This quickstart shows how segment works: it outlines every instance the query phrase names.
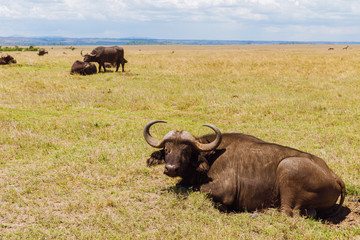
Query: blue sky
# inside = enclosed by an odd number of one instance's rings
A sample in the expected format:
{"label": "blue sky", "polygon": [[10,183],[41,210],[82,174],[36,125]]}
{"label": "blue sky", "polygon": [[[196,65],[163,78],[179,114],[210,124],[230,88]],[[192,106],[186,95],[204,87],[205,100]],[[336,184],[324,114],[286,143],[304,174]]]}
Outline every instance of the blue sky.
{"label": "blue sky", "polygon": [[274,40],[297,41],[360,41],[360,0],[354,0],[104,0],[100,1],[90,0],[0,0],[0,37],[17,36],[36,37],[49,36],[80,37],[105,37],[116,38],[139,37],[167,39],[239,40]]}

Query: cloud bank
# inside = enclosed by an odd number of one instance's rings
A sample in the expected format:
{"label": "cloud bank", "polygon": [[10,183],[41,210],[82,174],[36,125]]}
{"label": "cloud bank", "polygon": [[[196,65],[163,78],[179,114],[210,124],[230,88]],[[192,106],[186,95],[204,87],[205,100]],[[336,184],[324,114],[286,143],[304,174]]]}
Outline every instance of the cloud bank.
{"label": "cloud bank", "polygon": [[71,37],[141,37],[169,38],[228,39],[277,40],[350,40],[355,41],[360,40],[360,29],[357,25],[360,17],[360,1],[354,0],[334,0],[330,1],[320,0],[223,0],[104,0],[100,2],[93,0],[2,0],[0,4],[1,35],[54,35],[65,34]]}

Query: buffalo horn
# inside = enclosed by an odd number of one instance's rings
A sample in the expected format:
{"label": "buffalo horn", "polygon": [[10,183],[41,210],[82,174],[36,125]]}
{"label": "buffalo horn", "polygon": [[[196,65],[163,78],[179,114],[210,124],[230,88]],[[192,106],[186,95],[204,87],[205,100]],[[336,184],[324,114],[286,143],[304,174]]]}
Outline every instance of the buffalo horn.
{"label": "buffalo horn", "polygon": [[151,146],[155,148],[162,148],[164,144],[164,141],[160,141],[152,137],[149,132],[150,127],[156,123],[167,123],[164,121],[158,120],[154,120],[152,121],[151,121],[145,125],[143,132],[144,137],[147,143]]}
{"label": "buffalo horn", "polygon": [[208,124],[206,124],[202,126],[204,126],[208,127],[215,131],[216,135],[216,136],[215,140],[207,144],[203,144],[198,141],[195,141],[194,143],[196,147],[199,151],[209,151],[213,150],[217,147],[218,147],[221,142],[222,138],[222,134],[220,130],[216,127],[214,125]]}
{"label": "buffalo horn", "polygon": [[[208,127],[215,131],[216,135],[216,136],[215,140],[207,144],[203,144],[198,141],[189,133],[185,131],[182,131],[180,137],[182,140],[191,142],[199,151],[210,151],[216,148],[221,142],[222,138],[222,134],[220,130],[216,127],[212,125],[208,124],[206,124],[202,126],[204,126]],[[144,128],[143,133],[145,139],[149,145],[156,148],[160,148],[164,147],[164,145],[165,141],[170,139],[176,136],[177,135],[177,131],[172,131],[170,132],[160,141],[152,137],[149,132],[150,127],[156,123],[166,123],[165,121],[157,120],[153,120],[146,124]]]}

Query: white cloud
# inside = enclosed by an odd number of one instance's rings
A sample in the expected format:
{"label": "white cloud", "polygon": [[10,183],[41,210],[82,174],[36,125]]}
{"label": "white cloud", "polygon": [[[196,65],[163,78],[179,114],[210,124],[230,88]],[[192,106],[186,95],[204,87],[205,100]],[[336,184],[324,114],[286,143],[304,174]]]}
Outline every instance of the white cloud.
{"label": "white cloud", "polygon": [[360,2],[353,0],[334,0],[330,1],[320,0],[241,0],[104,0],[100,2],[93,0],[55,0],[51,1],[37,0],[3,0],[0,4],[0,12],[3,17],[24,18],[55,19],[132,19],[140,21],[147,21],[163,19],[186,19],[188,18],[200,20],[215,19],[221,21],[237,19],[262,20],[268,20],[269,16],[284,20],[289,19],[297,19],[303,21],[316,18],[323,19],[341,19],[349,15],[360,15]]}
{"label": "white cloud", "polygon": [[7,18],[11,17],[15,15],[19,15],[19,13],[17,11],[10,9],[6,6],[1,6],[0,4],[0,16],[7,17]]}
{"label": "white cloud", "polygon": [[[154,27],[153,31],[161,32],[165,35],[169,32],[176,32],[176,30],[170,31],[171,27],[187,26],[182,29],[190,34],[195,32],[201,35],[200,25],[204,29],[212,29],[214,25],[229,32],[226,36],[243,38],[244,34],[251,36],[258,34],[259,38],[279,36],[296,36],[303,34],[314,34],[321,32],[334,35],[343,33],[360,35],[360,30],[357,26],[360,16],[360,1],[356,0],[225,0],[104,0],[100,1],[90,0],[1,0],[0,5],[0,32],[5,33],[5,29],[11,29],[10,22],[21,21],[26,25],[31,20],[40,22],[44,24],[65,21],[67,24],[72,21],[85,21],[94,25],[101,21],[103,29],[103,33],[120,32],[126,32],[130,35],[139,32],[142,26]],[[117,24],[124,26],[134,26],[128,28],[116,29]],[[213,34],[213,38],[217,38],[216,33],[203,33],[204,37]],[[57,31],[63,32],[59,25]],[[229,31],[238,31],[237,35]],[[196,31],[190,28],[197,26]],[[106,23],[113,27],[106,27]]]}

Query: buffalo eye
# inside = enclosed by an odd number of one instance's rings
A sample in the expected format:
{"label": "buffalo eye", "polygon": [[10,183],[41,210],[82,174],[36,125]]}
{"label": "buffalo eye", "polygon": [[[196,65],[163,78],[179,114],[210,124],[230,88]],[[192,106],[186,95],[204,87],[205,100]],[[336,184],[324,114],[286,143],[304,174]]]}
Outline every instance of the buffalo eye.
{"label": "buffalo eye", "polygon": [[165,147],[164,149],[165,153],[166,154],[170,153],[170,149]]}

